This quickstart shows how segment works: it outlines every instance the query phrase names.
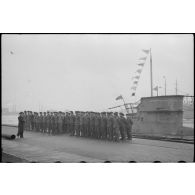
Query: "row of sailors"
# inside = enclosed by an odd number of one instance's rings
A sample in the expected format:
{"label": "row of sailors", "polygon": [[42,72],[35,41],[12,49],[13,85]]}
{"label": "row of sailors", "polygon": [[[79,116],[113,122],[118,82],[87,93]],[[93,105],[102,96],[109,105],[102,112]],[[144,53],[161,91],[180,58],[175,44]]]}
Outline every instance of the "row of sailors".
{"label": "row of sailors", "polygon": [[125,118],[123,113],[113,112],[103,112],[99,113],[95,112],[87,112],[75,111],[75,115],[73,111],[67,112],[40,112],[40,113],[29,111],[24,111],[24,120],[25,122],[24,129],[28,131],[34,131],[46,133],[55,135],[56,134],[68,133],[72,136],[93,137],[91,138],[110,140],[114,141],[125,140],[127,139],[130,140],[132,139],[132,127],[133,123],[128,113]]}

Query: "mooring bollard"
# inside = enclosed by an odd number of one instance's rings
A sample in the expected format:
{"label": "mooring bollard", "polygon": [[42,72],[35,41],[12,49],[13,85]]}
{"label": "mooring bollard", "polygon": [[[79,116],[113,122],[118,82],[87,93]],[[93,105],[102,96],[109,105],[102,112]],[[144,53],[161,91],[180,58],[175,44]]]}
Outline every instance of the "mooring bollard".
{"label": "mooring bollard", "polygon": [[106,160],[108,161],[104,161],[104,163],[111,163],[113,162]]}
{"label": "mooring bollard", "polygon": [[13,140],[17,137],[14,135],[2,134],[2,138],[9,140]]}
{"label": "mooring bollard", "polygon": [[178,163],[186,163],[186,161],[180,160],[182,161],[178,161]]}

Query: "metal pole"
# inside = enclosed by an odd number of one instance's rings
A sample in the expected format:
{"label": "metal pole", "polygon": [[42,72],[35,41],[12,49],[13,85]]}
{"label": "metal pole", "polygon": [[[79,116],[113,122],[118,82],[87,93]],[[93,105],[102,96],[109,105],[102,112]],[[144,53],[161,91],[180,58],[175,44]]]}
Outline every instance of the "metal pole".
{"label": "metal pole", "polygon": [[166,95],[166,77],[165,79],[165,97]]}
{"label": "metal pole", "polygon": [[166,95],[166,77],[164,75],[163,77],[165,80],[165,87],[164,85],[165,91],[165,97]]}
{"label": "metal pole", "polygon": [[152,58],[151,47],[150,50],[150,72],[151,86],[151,98],[153,95],[153,81],[152,68]]}
{"label": "metal pole", "polygon": [[130,107],[133,114],[133,110],[132,105],[130,102]]}
{"label": "metal pole", "polygon": [[177,94],[177,79],[176,81],[176,96]]}
{"label": "metal pole", "polygon": [[124,107],[125,107],[127,113],[129,113],[128,108],[127,110],[126,104],[122,95],[121,96],[124,103]]}

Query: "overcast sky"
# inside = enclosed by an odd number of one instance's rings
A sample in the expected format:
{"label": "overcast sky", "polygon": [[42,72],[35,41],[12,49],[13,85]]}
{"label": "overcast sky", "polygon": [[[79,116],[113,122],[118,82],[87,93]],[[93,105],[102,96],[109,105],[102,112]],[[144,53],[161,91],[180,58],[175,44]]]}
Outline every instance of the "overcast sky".
{"label": "overcast sky", "polygon": [[38,110],[41,105],[43,109],[78,110],[91,110],[100,111],[110,107],[122,104],[121,100],[116,101],[115,98],[122,94],[126,102],[132,102],[137,100],[141,97],[150,96],[150,76],[149,61],[148,57],[143,68],[136,92],[136,97],[131,97],[132,78],[138,68],[138,58],[145,56],[142,50],[151,48],[152,52],[153,68],[153,76],[154,88],[157,84],[162,87],[159,91],[159,95],[164,95],[164,81],[163,76],[166,76],[167,86],[167,94],[171,95],[175,94],[175,83],[177,78],[178,86],[178,94],[188,93],[194,95],[193,86],[194,77],[193,56],[193,35],[105,35],[97,34],[95,35],[2,35],[2,100],[3,106],[10,104],[16,104],[18,110]]}

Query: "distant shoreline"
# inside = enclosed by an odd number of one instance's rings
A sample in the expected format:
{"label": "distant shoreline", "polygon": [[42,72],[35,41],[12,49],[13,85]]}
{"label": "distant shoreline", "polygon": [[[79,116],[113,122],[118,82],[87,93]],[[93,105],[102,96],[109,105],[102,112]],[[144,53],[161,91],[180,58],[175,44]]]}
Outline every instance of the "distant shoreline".
{"label": "distant shoreline", "polygon": [[18,112],[11,112],[7,113],[2,113],[2,115],[7,116],[14,115],[18,115],[20,113]]}

